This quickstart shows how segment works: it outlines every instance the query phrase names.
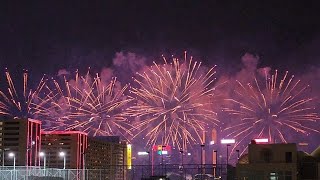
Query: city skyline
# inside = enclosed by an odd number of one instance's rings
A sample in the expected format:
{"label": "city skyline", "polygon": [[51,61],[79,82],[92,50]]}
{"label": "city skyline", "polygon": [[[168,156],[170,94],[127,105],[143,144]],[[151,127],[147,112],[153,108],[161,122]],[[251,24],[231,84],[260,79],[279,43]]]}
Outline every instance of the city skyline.
{"label": "city skyline", "polygon": [[[275,71],[282,77],[288,72],[285,84],[290,80],[289,76],[294,75],[293,82],[299,82],[300,87],[308,87],[303,94],[295,93],[300,96],[285,105],[292,108],[303,99],[308,100],[300,105],[300,109],[308,108],[310,112],[302,112],[296,116],[312,117],[306,121],[302,118],[285,128],[277,127],[277,131],[283,132],[290,141],[301,142],[308,142],[314,146],[319,145],[319,97],[320,87],[319,52],[317,48],[320,41],[319,34],[320,24],[317,20],[319,14],[315,3],[289,2],[231,2],[178,2],[164,1],[156,3],[144,2],[107,2],[87,3],[79,1],[76,5],[70,2],[54,3],[49,2],[18,4],[11,2],[2,4],[6,9],[0,12],[4,18],[0,30],[0,82],[1,100],[0,112],[3,116],[22,117],[30,117],[43,120],[43,125],[50,129],[74,129],[83,130],[93,135],[119,135],[129,140],[138,135],[140,130],[151,131],[150,125],[144,127],[139,125],[139,116],[134,120],[126,111],[136,103],[136,97],[131,92],[143,88],[137,73],[141,75],[148,70],[153,71],[151,67],[155,64],[164,67],[163,56],[169,63],[173,63],[172,58],[178,58],[182,65],[185,58],[201,63],[201,74],[208,69],[215,67],[214,81],[207,88],[214,88],[205,108],[200,100],[183,104],[192,104],[201,111],[211,111],[211,121],[193,121],[196,128],[189,136],[189,131],[179,129],[177,134],[170,134],[171,141],[197,144],[201,142],[201,132],[215,127],[220,137],[224,138],[229,137],[226,129],[239,122],[240,117],[231,116],[223,110],[228,109],[232,113],[244,113],[244,109],[236,107],[244,105],[243,97],[233,95],[249,90],[250,86],[239,91],[239,85],[255,84],[253,77],[271,78]],[[138,144],[148,144],[148,137],[154,144],[162,144],[156,141],[159,136],[155,133],[151,136],[146,137],[147,131],[136,139]],[[188,120],[178,113],[186,112],[188,108],[177,106],[180,111],[168,111],[167,115],[173,114],[168,120],[177,118]],[[258,100],[246,102],[244,107],[255,109],[267,94],[262,90],[263,96]],[[167,110],[176,105],[173,99],[162,96],[163,108]],[[146,104],[159,108],[158,100],[151,104],[147,100]],[[273,133],[266,135],[253,134],[253,137],[267,136],[270,140]],[[134,112],[146,120],[141,109]],[[147,80],[149,76],[144,76],[145,82],[156,82],[160,79]],[[269,110],[275,108],[271,98]],[[178,78],[173,70],[169,76]],[[280,78],[276,79],[275,85],[279,87]],[[178,99],[179,94],[170,93]],[[242,138],[236,133],[231,136]],[[276,141],[284,141],[280,136]],[[249,103],[257,102],[255,107]],[[232,105],[231,100],[239,103]],[[251,113],[251,117],[259,117]],[[198,113],[194,108],[192,113]],[[171,127],[167,125],[160,127]]]}

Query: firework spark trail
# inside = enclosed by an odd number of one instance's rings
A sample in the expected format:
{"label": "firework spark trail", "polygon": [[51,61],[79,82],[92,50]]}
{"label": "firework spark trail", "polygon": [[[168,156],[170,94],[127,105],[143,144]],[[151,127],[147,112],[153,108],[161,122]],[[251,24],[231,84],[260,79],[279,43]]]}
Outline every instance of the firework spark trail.
{"label": "firework spark trail", "polygon": [[31,118],[36,115],[36,110],[34,109],[37,109],[39,105],[37,104],[32,103],[35,97],[37,97],[39,93],[45,86],[46,82],[43,76],[41,79],[35,89],[35,90],[30,89],[28,83],[28,73],[26,70],[23,74],[23,82],[22,91],[17,90],[16,86],[13,80],[12,80],[10,72],[6,69],[5,76],[7,85],[8,85],[6,90],[0,90],[0,114],[6,116],[16,118]]}
{"label": "firework spark trail", "polygon": [[124,94],[128,87],[128,84],[122,87],[116,78],[112,78],[108,83],[102,81],[98,74],[93,78],[91,78],[89,70],[85,76],[80,76],[78,72],[76,72],[75,80],[68,81],[64,75],[63,82],[56,81],[58,80],[53,80],[53,88],[46,86],[46,91],[45,96],[41,100],[43,109],[39,109],[38,114],[45,118],[50,127],[46,128],[52,130],[56,130],[60,129],[65,130],[81,130],[89,133],[89,134],[94,136],[99,135],[121,135],[125,137],[131,134],[130,130],[131,126],[128,122],[126,118],[122,115],[122,111],[131,100],[127,98]]}
{"label": "firework spark trail", "polygon": [[[234,98],[226,100],[233,103],[234,107],[223,109],[239,120],[234,123],[237,125],[232,125],[223,130],[230,133],[226,136],[238,139],[237,141],[249,143],[251,139],[267,137],[269,138],[269,142],[275,141],[277,139],[282,142],[287,142],[286,135],[284,134],[284,130],[294,130],[291,132],[296,132],[304,135],[308,135],[312,132],[320,133],[320,129],[308,123],[314,123],[320,120],[319,116],[316,112],[315,108],[308,104],[316,99],[309,96],[305,93],[309,86],[303,86],[299,80],[295,80],[293,75],[288,79],[288,72],[286,72],[282,79],[278,82],[278,72],[276,69],[275,73],[270,76],[265,72],[265,78],[264,83],[255,77],[254,79],[254,83],[245,85],[241,82],[237,81],[239,89],[235,90],[235,94]],[[233,151],[236,147],[234,145]],[[260,84],[266,84],[264,86]]]}
{"label": "firework spark trail", "polygon": [[188,62],[186,53],[183,64],[175,57],[170,65],[165,57],[163,56],[164,64],[160,65],[155,63],[143,73],[138,73],[134,81],[139,87],[132,87],[130,91],[132,99],[136,100],[136,104],[129,107],[125,113],[128,116],[137,118],[134,124],[136,132],[134,139],[140,135],[144,136],[147,140],[146,146],[150,146],[156,144],[169,144],[180,149],[186,149],[188,145],[202,141],[201,134],[209,125],[215,125],[219,122],[216,118],[217,114],[212,109],[212,98],[215,89],[213,86],[215,78],[214,79],[215,72],[214,67],[204,73],[200,62],[193,61],[192,56]]}

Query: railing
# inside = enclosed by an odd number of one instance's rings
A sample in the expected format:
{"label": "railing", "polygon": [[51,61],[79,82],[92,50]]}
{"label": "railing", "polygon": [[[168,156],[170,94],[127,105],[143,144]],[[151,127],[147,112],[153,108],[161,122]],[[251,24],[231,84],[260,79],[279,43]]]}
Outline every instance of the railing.
{"label": "railing", "polygon": [[[59,169],[51,168],[41,169],[38,167],[16,167],[14,171],[11,165],[10,167],[4,167],[0,168],[0,179],[3,180],[148,180],[152,177],[155,178],[151,180],[158,179],[155,177],[166,177],[171,180],[189,180],[193,179],[202,180],[207,180],[222,177],[221,179],[226,179],[226,164],[216,166],[211,164],[202,165],[196,164],[186,164],[182,166],[177,164],[168,164],[164,165],[154,165],[152,170],[151,166],[145,165],[132,165],[130,170],[123,166],[110,166],[104,169]],[[230,172],[230,167],[228,171]]]}

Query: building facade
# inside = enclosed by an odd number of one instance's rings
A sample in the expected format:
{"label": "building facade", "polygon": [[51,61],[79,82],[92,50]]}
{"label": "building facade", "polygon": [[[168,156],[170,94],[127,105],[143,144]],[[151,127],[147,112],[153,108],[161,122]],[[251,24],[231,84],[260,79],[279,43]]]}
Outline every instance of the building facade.
{"label": "building facade", "polygon": [[239,180],[252,179],[270,180],[272,179],[277,180],[275,179],[296,180],[297,178],[298,166],[297,159],[297,148],[296,144],[291,143],[287,144],[249,144],[248,150],[248,154],[241,157],[237,165],[236,170],[237,176]]}
{"label": "building facade", "polygon": [[6,166],[13,166],[13,157],[9,157],[9,153],[15,156],[16,166],[39,166],[39,156],[38,156],[41,146],[41,121],[32,119],[0,119],[0,147],[1,153],[0,164]]}
{"label": "building facade", "polygon": [[105,179],[122,180],[128,178],[127,174],[129,167],[128,166],[127,153],[128,155],[127,147],[127,143],[123,141],[120,141],[120,137],[116,136],[97,136],[88,138],[88,147],[85,158],[86,160],[86,169],[89,169],[89,177],[94,180],[95,179]]}
{"label": "building facade", "polygon": [[87,146],[87,134],[83,132],[77,131],[41,131],[42,145],[42,150],[46,157],[46,166],[52,168],[64,168],[64,157],[65,159],[65,169],[81,169],[85,167],[85,154]]}

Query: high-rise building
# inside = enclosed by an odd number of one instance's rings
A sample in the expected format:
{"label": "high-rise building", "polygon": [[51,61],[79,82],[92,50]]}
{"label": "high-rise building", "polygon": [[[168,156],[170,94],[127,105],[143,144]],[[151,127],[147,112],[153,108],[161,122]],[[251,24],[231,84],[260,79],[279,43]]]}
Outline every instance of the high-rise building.
{"label": "high-rise building", "polygon": [[39,162],[39,158],[38,154],[40,149],[41,143],[41,133],[40,135],[41,127],[41,121],[32,119],[0,119],[0,143],[1,157],[0,159],[1,165],[13,165],[13,158],[9,158],[9,153],[13,153],[15,157],[17,166],[37,166]]}
{"label": "high-rise building", "polygon": [[87,146],[87,134],[83,132],[77,131],[41,131],[42,141],[42,150],[46,157],[46,166],[53,168],[64,168],[64,157],[66,162],[65,164],[65,168],[70,169],[80,169],[84,168],[84,160],[85,156],[84,154],[86,150]]}
{"label": "high-rise building", "polygon": [[127,179],[127,170],[129,169],[130,161],[128,164],[128,158],[127,143],[123,141],[120,141],[120,137],[116,136],[97,136],[88,138],[88,148],[86,154],[86,169],[90,169],[89,174],[90,179],[99,179],[103,177],[102,179],[111,179],[118,180]]}

